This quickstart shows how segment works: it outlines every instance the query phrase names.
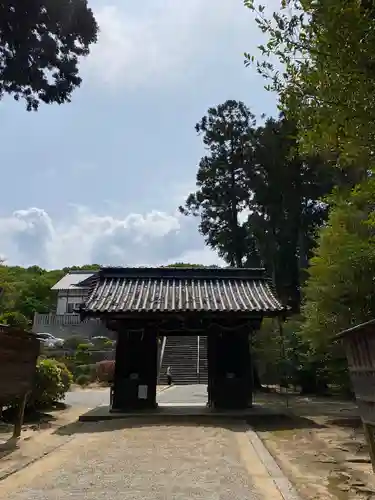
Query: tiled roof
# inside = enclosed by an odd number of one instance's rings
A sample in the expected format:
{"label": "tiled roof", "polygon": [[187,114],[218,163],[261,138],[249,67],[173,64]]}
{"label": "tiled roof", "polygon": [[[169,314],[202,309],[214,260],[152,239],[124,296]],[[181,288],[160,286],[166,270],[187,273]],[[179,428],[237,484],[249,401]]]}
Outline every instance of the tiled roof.
{"label": "tiled roof", "polygon": [[276,313],[285,310],[273,292],[272,285],[261,269],[235,269],[231,268],[219,269],[198,268],[193,269],[181,268],[104,268],[93,278],[90,292],[82,310],[91,313],[114,313],[147,311],[151,312],[180,311],[209,311],[222,312],[226,311]]}
{"label": "tiled roof", "polygon": [[[62,290],[77,289],[82,288],[78,285],[82,282],[93,276],[95,273],[94,271],[84,270],[78,270],[76,271],[72,271],[67,274],[52,287],[51,290]],[[84,288],[86,287],[81,287]]]}

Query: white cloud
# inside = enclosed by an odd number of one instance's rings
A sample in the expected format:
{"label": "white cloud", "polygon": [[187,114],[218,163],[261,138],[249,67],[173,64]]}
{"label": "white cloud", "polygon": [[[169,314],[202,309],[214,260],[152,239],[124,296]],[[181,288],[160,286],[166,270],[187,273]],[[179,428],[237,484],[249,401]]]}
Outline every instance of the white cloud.
{"label": "white cloud", "polygon": [[[191,0],[184,2],[177,0],[145,0],[135,6],[134,0],[112,0],[112,3],[94,9],[100,28],[99,40],[85,63],[92,76],[103,83],[123,87],[138,88],[144,86],[154,86],[160,83],[165,84],[183,79],[188,80],[191,69],[195,64],[207,59],[213,51],[218,58],[222,57],[220,47],[228,47],[241,35],[251,37],[251,16],[243,5],[243,0]],[[248,48],[243,46],[238,55]]]}
{"label": "white cloud", "polygon": [[215,253],[206,248],[197,231],[195,221],[189,220],[176,213],[168,213],[153,211],[144,215],[133,213],[117,219],[111,215],[98,215],[83,207],[75,207],[67,213],[64,220],[54,220],[45,210],[38,208],[31,208],[14,212],[10,217],[0,218],[0,254],[5,256],[8,264],[29,265],[37,265],[48,268],[59,268],[71,265],[82,265],[92,263],[98,263],[104,265],[160,265],[175,262],[185,262],[207,264],[220,264],[220,260]]}

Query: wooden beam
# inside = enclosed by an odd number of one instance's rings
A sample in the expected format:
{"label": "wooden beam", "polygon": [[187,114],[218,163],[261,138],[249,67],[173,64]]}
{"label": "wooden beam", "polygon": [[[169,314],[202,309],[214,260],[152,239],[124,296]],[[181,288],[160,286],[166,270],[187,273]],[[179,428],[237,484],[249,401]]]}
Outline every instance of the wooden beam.
{"label": "wooden beam", "polygon": [[13,439],[18,439],[21,435],[22,427],[24,419],[24,414],[28,397],[30,393],[26,392],[21,398],[18,409],[16,420],[14,424],[13,436]]}

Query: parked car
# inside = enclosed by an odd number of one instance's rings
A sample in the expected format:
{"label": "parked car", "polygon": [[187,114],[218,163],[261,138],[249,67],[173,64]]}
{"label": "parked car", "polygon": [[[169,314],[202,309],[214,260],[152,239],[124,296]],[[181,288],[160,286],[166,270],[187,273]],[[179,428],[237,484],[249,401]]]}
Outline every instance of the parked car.
{"label": "parked car", "polygon": [[104,341],[108,341],[112,340],[108,337],[104,336],[96,336],[91,338],[91,341],[99,341],[97,342],[101,341],[106,342]]}
{"label": "parked car", "polygon": [[54,337],[52,334],[48,333],[37,333],[36,336],[41,343],[46,347],[54,348],[59,347],[63,347],[64,340],[63,339]]}
{"label": "parked car", "polygon": [[112,344],[113,346],[113,342],[109,337],[103,336],[96,336],[91,338],[91,341],[94,345],[99,346],[105,345],[108,342]]}

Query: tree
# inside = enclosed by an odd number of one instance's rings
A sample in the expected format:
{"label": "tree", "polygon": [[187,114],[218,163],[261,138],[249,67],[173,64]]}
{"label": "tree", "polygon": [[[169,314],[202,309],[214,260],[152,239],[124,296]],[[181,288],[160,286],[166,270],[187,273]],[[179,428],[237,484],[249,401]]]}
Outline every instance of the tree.
{"label": "tree", "polygon": [[5,313],[0,316],[0,324],[3,324],[8,325],[12,327],[19,328],[24,330],[28,330],[30,328],[31,324],[31,323],[25,315],[17,311],[15,311],[11,312]]}
{"label": "tree", "polygon": [[350,388],[346,359],[341,343],[334,338],[337,333],[351,326],[373,319],[375,312],[374,279],[375,271],[375,247],[374,243],[375,225],[374,211],[375,203],[375,180],[370,180],[353,189],[349,196],[335,194],[335,203],[330,212],[328,223],[321,229],[316,250],[308,271],[309,277],[304,292],[305,301],[302,311],[304,318],[300,331],[304,339],[311,343],[313,354],[321,372],[324,371],[330,382],[340,386],[349,394]]}
{"label": "tree", "polygon": [[[42,313],[47,313],[53,310],[56,305],[56,297],[51,287],[63,277],[71,269],[67,268],[60,270],[54,270],[48,271],[36,266],[25,268],[18,266],[12,266],[0,265],[0,287],[4,289],[3,293],[0,297],[0,316],[11,318],[25,318],[28,326],[32,322],[35,312]],[[21,327],[21,321],[18,322]],[[84,269],[88,269],[85,265]],[[77,267],[74,269],[82,269]]]}
{"label": "tree", "polygon": [[320,152],[335,168],[335,190],[328,200],[330,211],[328,224],[321,229],[314,257],[311,261],[307,285],[304,291],[305,299],[303,310],[305,320],[301,328],[302,334],[313,343],[315,352],[329,369],[331,375],[345,376],[342,361],[342,349],[333,341],[334,333],[374,316],[373,286],[374,266],[374,186],[375,116],[374,106],[375,86],[375,8],[373,0],[323,0],[283,0],[280,11],[268,17],[263,6],[258,7],[250,0],[244,3],[254,11],[261,30],[268,35],[268,42],[259,48],[262,55],[258,61],[253,55],[246,54],[246,64],[255,64],[257,69],[269,82],[267,88],[279,94],[281,109],[297,122],[299,142],[303,151]]}
{"label": "tree", "polygon": [[[374,57],[375,39],[375,19],[373,2],[351,0],[344,2],[340,0],[286,0],[282,2],[281,10],[268,17],[263,6],[257,7],[252,0],[245,0],[245,5],[256,12],[256,19],[262,31],[268,35],[268,42],[260,47],[261,59],[256,62],[257,69],[269,82],[268,88],[279,93],[281,108],[297,122],[301,143],[306,149],[323,152],[338,166],[349,168],[352,187],[365,176],[369,167],[373,162],[375,135],[375,78],[375,61]],[[254,55],[246,54],[246,63],[256,63]]]}
{"label": "tree", "polygon": [[255,117],[243,103],[228,99],[225,103],[213,108],[209,108],[208,112],[196,126],[196,131],[201,135],[208,154],[200,160],[196,179],[197,191],[189,195],[184,206],[179,207],[182,214],[200,217],[199,229],[207,244],[212,248],[216,249],[221,257],[231,265],[241,267],[251,247],[248,241],[245,223],[241,221],[240,217],[246,206],[249,193],[246,187],[244,165],[247,160],[255,124]]}
{"label": "tree", "polygon": [[318,156],[303,156],[299,154],[297,139],[297,131],[293,123],[282,117],[277,120],[269,118],[264,125],[256,130],[251,161],[246,162],[245,166],[249,192],[253,193],[249,198],[247,228],[256,244],[263,265],[273,277],[279,295],[295,309],[299,310],[300,298],[300,283],[312,252],[315,232],[323,223],[327,215],[327,205],[320,200],[332,190],[332,175],[326,164]]}
{"label": "tree", "polygon": [[61,104],[70,101],[73,90],[81,84],[81,79],[78,73],[78,62],[80,57],[88,55],[90,45],[97,41],[98,26],[95,20],[92,10],[88,8],[87,0],[30,0],[26,2],[22,0],[2,0],[0,4],[0,98],[5,94],[10,94],[17,100],[24,99],[28,110],[37,110],[41,102],[48,104],[55,103]]}
{"label": "tree", "polygon": [[255,128],[255,119],[243,103],[228,101],[216,108],[212,108],[197,126],[198,132],[203,132],[203,140],[210,154],[200,160],[197,176],[197,191],[188,197],[184,207],[179,207],[183,213],[200,217],[200,231],[205,237],[206,243],[217,251],[231,266],[265,267],[274,280],[279,295],[295,309],[299,310],[301,271],[306,268],[313,244],[314,233],[326,218],[327,206],[319,200],[333,188],[331,172],[318,156],[303,156],[299,154],[295,125],[281,116],[278,120],[268,119],[263,126]]}
{"label": "tree", "polygon": [[321,230],[317,248],[308,272],[309,276],[305,290],[306,301],[303,310],[305,321],[302,327],[302,333],[314,343],[318,348],[328,348],[332,343],[335,334],[342,330],[373,318],[375,314],[374,280],[375,272],[375,219],[374,215],[375,199],[375,180],[371,179],[352,191],[349,198],[342,196],[331,211],[327,225]]}

